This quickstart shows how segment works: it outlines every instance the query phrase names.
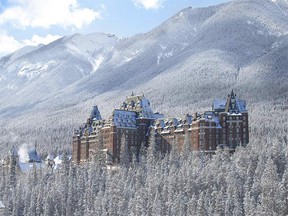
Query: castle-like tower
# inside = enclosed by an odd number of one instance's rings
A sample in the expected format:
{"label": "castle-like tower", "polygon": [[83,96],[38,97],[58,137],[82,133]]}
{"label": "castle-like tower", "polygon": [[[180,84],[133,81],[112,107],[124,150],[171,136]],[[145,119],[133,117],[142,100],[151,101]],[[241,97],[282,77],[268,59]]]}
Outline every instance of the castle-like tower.
{"label": "castle-like tower", "polygon": [[73,138],[73,142],[72,161],[77,163],[91,160],[95,157],[102,153],[105,154],[107,163],[116,163],[120,161],[121,139],[124,138],[129,150],[138,155],[142,146],[147,146],[148,144],[149,127],[154,124],[154,120],[165,117],[161,114],[153,112],[150,105],[150,101],[145,98],[144,95],[139,95],[135,96],[132,94],[131,96],[126,98],[119,109],[114,110],[108,120],[102,120],[100,113],[97,106],[94,106],[92,113],[84,126],[75,131]]}
{"label": "castle-like tower", "polygon": [[[178,147],[177,147],[181,152],[184,142],[185,134],[188,133],[188,140],[191,145],[192,150],[207,152],[207,153],[215,151],[217,146],[229,148],[232,152],[237,146],[241,145],[245,146],[249,141],[248,118],[248,113],[246,107],[246,102],[237,98],[235,93],[232,91],[227,97],[227,99],[214,100],[212,106],[212,111],[207,111],[202,114],[195,113],[193,116],[188,114],[182,117],[166,119],[158,119],[155,124],[156,141],[161,151],[167,150],[173,143],[177,143]],[[177,142],[174,142],[176,138]]]}
{"label": "castle-like tower", "polygon": [[[170,150],[173,144],[180,151],[182,151],[185,139],[190,143],[192,150],[201,151],[209,153],[214,152],[218,146],[222,147],[226,147],[232,151],[239,145],[245,146],[249,141],[248,118],[248,112],[246,108],[246,101],[238,99],[233,90],[226,99],[214,100],[211,111],[207,111],[202,114],[186,115],[182,117],[165,119],[163,115],[152,111],[149,100],[142,95],[127,97],[119,109],[115,109],[108,120],[102,120],[98,107],[94,106],[90,116],[84,126],[75,131],[73,138],[73,152],[72,159],[74,163],[79,163],[91,160],[96,157],[105,155],[107,163],[115,163],[119,162],[120,158],[121,145],[127,145],[128,149],[135,154],[138,155],[142,146],[148,146],[148,138],[151,131],[155,133],[156,148],[160,151],[164,153]],[[124,138],[125,144],[122,143]]]}

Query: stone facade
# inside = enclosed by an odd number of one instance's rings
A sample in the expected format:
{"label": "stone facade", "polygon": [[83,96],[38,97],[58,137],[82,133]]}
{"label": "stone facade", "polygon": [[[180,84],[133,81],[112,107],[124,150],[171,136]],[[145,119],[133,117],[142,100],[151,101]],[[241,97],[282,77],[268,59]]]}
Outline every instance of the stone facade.
{"label": "stone facade", "polygon": [[157,149],[163,153],[169,152],[173,144],[180,152],[183,148],[185,139],[188,139],[192,150],[213,153],[218,146],[228,147],[232,152],[239,145],[246,145],[249,141],[248,112],[246,108],[246,102],[237,98],[233,90],[226,99],[218,100],[214,100],[212,106],[212,111],[207,111],[202,114],[186,115],[182,117],[165,119],[163,115],[152,111],[149,100],[144,97],[144,95],[127,97],[125,101],[119,109],[115,109],[108,120],[102,120],[100,113],[97,106],[94,107],[89,118],[82,128],[76,129],[73,139],[73,149],[72,162],[79,163],[89,161],[101,154],[106,156],[106,163],[117,163],[120,159],[120,152],[124,141],[132,153],[138,155],[142,146],[148,147],[149,134],[154,131],[156,144]]}

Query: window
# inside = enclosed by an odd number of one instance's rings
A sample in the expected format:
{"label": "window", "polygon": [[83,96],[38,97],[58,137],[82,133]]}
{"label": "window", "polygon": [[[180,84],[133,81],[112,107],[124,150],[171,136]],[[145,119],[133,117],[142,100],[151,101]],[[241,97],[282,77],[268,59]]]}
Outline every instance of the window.
{"label": "window", "polygon": [[204,141],[200,141],[199,146],[200,144],[199,148],[200,146],[200,150],[204,150]]}

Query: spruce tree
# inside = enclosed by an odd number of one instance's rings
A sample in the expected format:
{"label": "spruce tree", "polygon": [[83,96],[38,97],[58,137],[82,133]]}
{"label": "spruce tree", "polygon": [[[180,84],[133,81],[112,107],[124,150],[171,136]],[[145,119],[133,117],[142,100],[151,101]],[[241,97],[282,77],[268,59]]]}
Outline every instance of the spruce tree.
{"label": "spruce tree", "polygon": [[182,150],[182,155],[181,153],[183,160],[187,160],[191,155],[192,148],[191,147],[191,142],[190,137],[191,139],[191,135],[187,130],[184,137],[184,142]]}
{"label": "spruce tree", "polygon": [[121,139],[121,145],[120,158],[120,162],[123,167],[128,167],[130,162],[130,154],[128,146],[128,143],[124,133],[123,132]]}

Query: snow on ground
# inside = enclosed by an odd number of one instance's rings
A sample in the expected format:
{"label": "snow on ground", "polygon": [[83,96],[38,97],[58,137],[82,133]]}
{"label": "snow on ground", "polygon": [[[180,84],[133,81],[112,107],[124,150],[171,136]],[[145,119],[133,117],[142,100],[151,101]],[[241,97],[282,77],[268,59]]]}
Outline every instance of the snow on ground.
{"label": "snow on ground", "polygon": [[46,166],[45,163],[41,162],[42,163],[27,163],[19,162],[19,166],[21,171],[23,172],[21,173],[27,173],[34,168],[33,167],[33,166],[37,167],[35,168],[39,170],[39,169],[43,169]]}

